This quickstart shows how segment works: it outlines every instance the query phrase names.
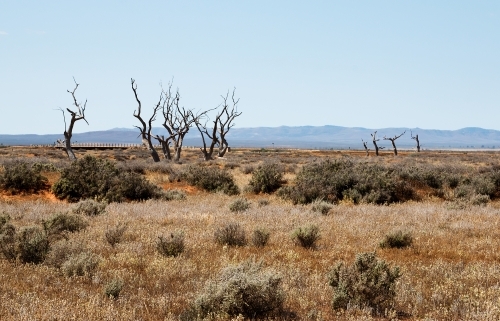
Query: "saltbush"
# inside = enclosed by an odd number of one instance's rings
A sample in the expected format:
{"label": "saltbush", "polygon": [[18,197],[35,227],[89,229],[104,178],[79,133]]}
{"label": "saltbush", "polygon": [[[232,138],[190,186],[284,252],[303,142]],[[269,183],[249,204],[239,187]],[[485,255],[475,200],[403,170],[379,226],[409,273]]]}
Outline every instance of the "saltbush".
{"label": "saltbush", "polygon": [[321,200],[317,200],[312,203],[311,209],[313,212],[317,212],[322,214],[323,215],[328,215],[330,211],[333,207],[332,204]]}
{"label": "saltbush", "polygon": [[386,235],[384,239],[380,244],[380,247],[385,248],[403,248],[411,246],[413,243],[413,238],[410,232],[397,231]]}
{"label": "saltbush", "polygon": [[105,296],[112,299],[118,299],[119,296],[123,288],[124,282],[120,279],[115,278],[106,284],[103,291]]}
{"label": "saltbush", "polygon": [[184,233],[181,231],[177,231],[176,232],[172,232],[169,236],[165,237],[163,236],[159,236],[156,245],[158,252],[164,256],[170,257],[175,257],[179,255],[183,252],[185,247],[184,240]]}
{"label": "saltbush", "polygon": [[81,243],[71,240],[62,239],[52,244],[49,252],[45,259],[44,264],[55,268],[60,269],[65,262],[72,256],[78,255],[84,251],[84,249]]}
{"label": "saltbush", "polygon": [[395,288],[397,279],[401,276],[400,271],[398,267],[391,269],[385,261],[378,259],[374,253],[363,253],[356,256],[355,262],[351,265],[347,265],[342,262],[338,263],[333,269],[329,275],[329,285],[332,286],[334,291],[332,304],[334,309],[347,309],[348,306],[356,306],[360,308],[366,307],[371,308],[374,314],[380,314],[390,307],[396,294]]}
{"label": "saltbush", "polygon": [[16,231],[14,226],[9,223],[10,217],[6,214],[2,214],[0,217],[0,251],[4,256],[4,257],[10,261],[15,261],[17,254],[16,250],[15,241]]}
{"label": "saltbush", "polygon": [[181,320],[209,319],[218,317],[227,318],[235,317],[240,315],[246,318],[257,319],[273,315],[278,315],[282,311],[284,299],[284,292],[281,287],[281,276],[272,270],[265,270],[260,262],[249,261],[240,264],[227,267],[221,271],[215,279],[208,282],[205,287],[195,300],[188,311],[181,316]]}
{"label": "saltbush", "polygon": [[255,168],[255,166],[250,164],[248,164],[246,165],[241,167],[240,170],[243,174],[250,174],[254,172]]}
{"label": "saltbush", "polygon": [[127,226],[128,225],[119,223],[119,224],[112,228],[107,229],[105,233],[105,238],[108,244],[109,244],[113,247],[117,244],[121,242],[123,236],[127,228]]}
{"label": "saltbush", "polygon": [[13,194],[26,193],[33,193],[45,189],[47,186],[47,179],[40,174],[40,169],[21,161],[16,161],[9,164],[6,164],[3,173],[0,174],[0,187],[3,189],[8,191]]}
{"label": "saltbush", "polygon": [[180,190],[172,189],[174,190],[169,190],[163,191],[159,198],[160,199],[168,201],[175,200],[182,200],[186,199],[186,195],[184,191]]}
{"label": "saltbush", "polygon": [[236,246],[243,246],[247,244],[246,234],[243,228],[237,223],[229,223],[217,229],[214,234],[215,242],[221,245]]}
{"label": "saltbush", "polygon": [[273,192],[279,188],[283,183],[283,167],[276,163],[265,163],[260,165],[253,171],[251,179],[249,183],[249,188],[252,192],[256,193],[269,193]]}
{"label": "saltbush", "polygon": [[343,159],[334,161],[328,160],[304,166],[299,172],[296,177],[294,186],[287,186],[278,190],[278,195],[285,199],[289,199],[295,203],[305,204],[310,203],[318,199],[322,199],[328,202],[336,202],[346,198],[356,203],[367,203],[384,204],[411,199],[413,192],[407,183],[402,180],[390,169],[377,164],[361,163],[354,163],[353,161]]}
{"label": "saltbush", "polygon": [[127,200],[144,200],[152,198],[160,198],[162,194],[161,189],[148,181],[142,175],[132,172],[126,172],[118,170],[113,163],[90,156],[87,156],[74,162],[62,171],[60,179],[53,185],[52,190],[58,199],[65,199],[71,202],[76,202],[80,200],[89,198],[101,201],[115,202],[119,202]]}
{"label": "saltbush", "polygon": [[46,221],[43,222],[43,226],[46,233],[48,237],[57,239],[61,237],[66,237],[65,232],[76,232],[83,229],[87,227],[88,224],[79,216],[66,213],[59,213],[54,215]]}
{"label": "saltbush", "polygon": [[292,234],[292,239],[299,245],[305,248],[312,248],[316,246],[316,242],[320,239],[319,226],[312,224],[306,226],[297,228]]}
{"label": "saltbush", "polygon": [[83,276],[92,277],[97,269],[100,260],[98,256],[90,252],[81,252],[81,253],[70,255],[66,261],[62,264],[61,269],[64,274],[68,277],[77,276]]}
{"label": "saltbush", "polygon": [[259,228],[255,230],[254,229],[252,236],[252,244],[257,247],[263,247],[267,244],[270,237],[270,233],[267,229],[263,228]]}
{"label": "saltbush", "polygon": [[20,230],[20,231],[16,236],[16,251],[17,256],[22,263],[31,263],[38,264],[43,262],[49,252],[50,248],[49,240],[47,235],[45,231],[40,228],[36,226],[26,227]]}
{"label": "saltbush", "polygon": [[98,202],[94,200],[90,199],[86,199],[79,202],[73,207],[72,211],[76,214],[80,214],[88,216],[96,216],[104,213],[107,206],[107,204],[103,202]]}
{"label": "saltbush", "polygon": [[162,198],[163,193],[161,189],[147,180],[139,174],[127,172],[121,173],[113,179],[113,184],[107,192],[105,196],[105,199],[111,202],[121,202],[127,200],[146,200],[156,198]]}
{"label": "saltbush", "polygon": [[230,211],[233,212],[241,212],[245,211],[250,208],[250,203],[247,199],[243,198],[238,198],[232,202],[229,206]]}
{"label": "saltbush", "polygon": [[269,205],[270,203],[268,199],[259,199],[258,204],[259,207],[261,207]]}
{"label": "saltbush", "polygon": [[222,192],[228,195],[235,195],[239,194],[239,189],[235,183],[232,175],[228,171],[214,167],[194,165],[190,165],[181,175],[184,180],[186,180],[189,184],[210,192]]}

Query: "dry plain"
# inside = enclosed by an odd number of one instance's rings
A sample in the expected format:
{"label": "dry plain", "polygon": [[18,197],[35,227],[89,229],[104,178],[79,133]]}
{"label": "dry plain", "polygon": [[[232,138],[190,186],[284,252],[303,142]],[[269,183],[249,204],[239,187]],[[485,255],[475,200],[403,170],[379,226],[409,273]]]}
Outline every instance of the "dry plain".
{"label": "dry plain", "polygon": [[[147,179],[165,189],[182,189],[188,196],[183,200],[110,203],[103,215],[85,218],[88,228],[69,235],[69,241],[79,244],[99,257],[98,269],[91,277],[65,276],[61,271],[46,264],[24,264],[0,258],[0,320],[176,320],[203,289],[207,281],[212,279],[225,267],[248,260],[262,260],[265,268],[275,270],[281,277],[285,298],[283,315],[269,318],[275,320],[378,320],[389,319],[424,320],[500,320],[500,204],[495,197],[478,205],[461,203],[446,197],[451,191],[444,186],[437,192],[425,186],[416,186],[418,199],[386,205],[356,204],[348,200],[338,201],[326,216],[311,210],[311,205],[294,204],[275,195],[243,193],[237,196],[205,192],[182,181],[170,181],[168,175],[156,170],[146,151],[139,149],[100,151],[77,151],[77,157],[89,154],[134,166],[142,166]],[[433,166],[437,168],[459,167],[464,171],[500,165],[498,154],[493,152],[401,152],[397,158],[386,152],[380,157],[365,157],[363,152],[327,151],[235,149],[223,159],[211,161],[209,165],[227,168],[242,191],[251,179],[251,168],[267,161],[279,162],[285,167],[286,185],[293,185],[296,174],[303,166],[326,159],[351,159],[357,163]],[[340,311],[332,310],[332,292],[327,275],[338,261],[352,262],[357,253],[374,252],[392,266],[400,266],[402,275],[397,282],[394,309],[381,316],[372,315],[368,309],[353,307]],[[48,190],[33,194],[12,195],[2,190],[0,197],[0,213],[8,214],[15,228],[39,224],[55,214],[70,211],[74,204],[59,200]],[[238,222],[248,234],[260,227],[270,231],[270,243],[261,248],[250,245],[238,247],[221,246],[214,242],[214,230],[229,222]],[[39,147],[0,148],[0,162],[4,164],[16,158],[30,162],[53,163],[57,169],[68,165],[63,151]],[[174,231],[183,231],[185,238],[185,251],[178,257],[164,257],[155,250],[158,237]],[[290,236],[294,229],[308,224],[319,225],[321,237],[314,249],[306,249],[296,245]],[[402,249],[384,249],[378,246],[386,234],[399,230],[410,232],[414,240],[412,246]],[[201,163],[201,152],[187,148],[183,153],[182,164],[164,164],[180,172],[189,164]],[[123,240],[112,248],[105,240],[105,232],[120,224],[127,226]],[[123,289],[116,300],[103,296],[103,287],[113,279],[123,280]],[[238,197],[244,197],[252,203],[247,211],[230,212],[229,205]],[[58,179],[59,171],[41,172],[52,185]]]}

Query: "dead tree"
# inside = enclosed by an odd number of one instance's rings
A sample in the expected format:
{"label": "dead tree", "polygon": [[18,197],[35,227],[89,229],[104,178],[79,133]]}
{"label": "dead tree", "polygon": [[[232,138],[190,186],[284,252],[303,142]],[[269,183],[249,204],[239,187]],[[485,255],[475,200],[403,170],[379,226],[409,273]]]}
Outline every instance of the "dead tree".
{"label": "dead tree", "polygon": [[363,145],[365,149],[366,152],[366,156],[369,156],[369,148],[367,146],[367,142],[365,142],[362,138]]}
{"label": "dead tree", "polygon": [[154,137],[161,143],[166,159],[171,159],[170,146],[170,141],[173,141],[174,155],[174,161],[179,161],[181,154],[184,138],[196,120],[202,117],[207,112],[203,112],[195,116],[192,111],[179,106],[180,96],[178,89],[174,97],[172,93],[172,85],[170,83],[167,91],[162,90],[163,99],[162,110],[164,118],[163,127],[167,130],[168,134],[167,138],[158,135]]}
{"label": "dead tree", "polygon": [[390,140],[392,144],[394,152],[395,157],[396,156],[398,155],[397,152],[397,148],[395,144],[395,141],[403,135],[404,135],[406,131],[403,132],[403,133],[397,136],[392,137],[394,138],[389,137],[385,137],[384,135],[384,140]]}
{"label": "dead tree", "polygon": [[221,111],[217,113],[215,118],[212,122],[213,124],[211,128],[207,127],[207,121],[203,125],[200,121],[206,117],[199,117],[195,122],[196,125],[202,137],[203,147],[199,149],[203,152],[204,161],[213,159],[213,153],[216,146],[218,147],[218,157],[223,157],[227,151],[229,147],[226,136],[229,131],[234,125],[234,119],[243,113],[237,111],[237,106],[239,99],[234,99],[235,88],[232,95],[232,104],[231,108],[228,102],[229,91],[226,96],[220,96],[223,98],[222,109]]}
{"label": "dead tree", "polygon": [[417,145],[416,148],[417,146],[417,152],[421,152],[420,151],[421,146],[420,146],[418,134],[414,136],[413,135],[411,130],[411,139],[413,139],[416,141]]}
{"label": "dead tree", "polygon": [[372,141],[375,148],[375,152],[376,156],[379,156],[379,150],[381,150],[385,148],[386,147],[380,147],[377,145],[377,141],[381,140],[380,139],[376,139],[376,135],[377,131],[375,131],[372,135],[371,133],[372,139]]}
{"label": "dead tree", "polygon": [[160,144],[163,153],[166,160],[171,160],[172,158],[170,150],[170,146],[171,142],[170,143],[171,138],[169,137],[165,138],[165,136],[161,135],[157,135],[153,136]]}
{"label": "dead tree", "polygon": [[87,99],[83,105],[76,100],[75,93],[79,85],[73,77],[75,83],[75,87],[73,91],[67,90],[67,92],[71,94],[73,99],[73,105],[77,108],[77,112],[67,108],[66,109],[71,116],[69,127],[67,127],[65,116],[65,113],[63,109],[59,108],[62,112],[65,126],[64,137],[64,141],[57,140],[64,145],[64,148],[70,160],[76,160],[76,157],[72,149],[71,143],[72,133],[74,126],[76,122],[82,119],[88,124],[88,122],[85,117],[85,112]]}
{"label": "dead tree", "polygon": [[148,124],[142,119],[141,114],[141,110],[142,106],[137,94],[137,85],[134,79],[131,79],[131,86],[134,93],[135,98],[138,104],[138,109],[134,111],[133,115],[140,121],[142,127],[134,126],[140,130],[140,134],[143,145],[147,148],[155,163],[160,161],[159,156],[151,141],[152,137],[151,133],[152,129],[152,123],[156,118],[156,114],[161,105],[162,97],[160,95],[160,99],[153,111],[153,113],[148,122]]}
{"label": "dead tree", "polygon": [[229,90],[225,97],[221,96],[223,99],[223,108],[221,112],[217,118],[219,123],[218,129],[219,137],[219,144],[218,157],[223,157],[227,151],[229,147],[228,143],[225,137],[228,132],[229,132],[230,128],[234,127],[234,119],[242,114],[242,112],[238,113],[237,109],[237,105],[239,101],[239,98],[235,100],[234,93],[235,95],[235,89],[234,87],[231,99],[232,99],[232,105],[230,109],[228,102]]}
{"label": "dead tree", "polygon": [[217,120],[213,121],[213,127],[208,129],[206,120],[204,124],[202,124],[202,120],[206,117],[200,117],[194,122],[197,128],[201,135],[203,145],[200,149],[203,154],[204,161],[213,160],[213,154],[215,146],[220,142],[217,136],[218,122]]}

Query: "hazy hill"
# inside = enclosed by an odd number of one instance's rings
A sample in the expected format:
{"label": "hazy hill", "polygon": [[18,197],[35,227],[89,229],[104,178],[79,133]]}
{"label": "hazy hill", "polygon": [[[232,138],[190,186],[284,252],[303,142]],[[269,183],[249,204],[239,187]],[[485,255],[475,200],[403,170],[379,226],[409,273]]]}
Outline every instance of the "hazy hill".
{"label": "hazy hill", "polygon": [[[238,147],[272,147],[274,142],[274,147],[321,148],[340,148],[363,149],[361,139],[369,142],[369,147],[372,147],[370,134],[376,130],[358,127],[324,126],[300,126],[294,127],[283,126],[279,127],[233,128],[227,136],[231,146]],[[406,130],[406,134],[396,141],[399,148],[410,148],[416,145],[410,136],[410,129],[414,134],[418,134],[423,148],[500,148],[500,131],[470,127],[457,130],[439,130],[399,128],[389,128],[377,129],[377,135],[380,139],[379,146],[391,146],[390,141],[383,140],[383,136],[392,137]],[[106,131],[99,131],[74,134],[72,142],[121,143],[140,143],[137,129],[127,128],[116,128]],[[38,135],[28,134],[26,135],[0,135],[0,144],[8,145],[52,144],[58,139],[63,139],[63,134]],[[197,146],[201,145],[200,135],[194,127],[186,137],[185,146]],[[154,128],[154,133],[165,134],[165,130],[161,128]]]}

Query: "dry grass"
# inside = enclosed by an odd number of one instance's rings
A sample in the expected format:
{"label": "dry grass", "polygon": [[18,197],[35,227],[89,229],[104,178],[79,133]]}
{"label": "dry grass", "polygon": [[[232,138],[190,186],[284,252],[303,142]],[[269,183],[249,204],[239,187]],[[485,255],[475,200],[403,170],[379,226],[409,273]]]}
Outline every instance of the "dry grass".
{"label": "dry grass", "polygon": [[[403,275],[398,281],[395,308],[388,316],[407,315],[407,320],[499,320],[500,315],[500,206],[496,202],[464,209],[453,209],[446,203],[430,197],[421,202],[410,202],[388,206],[359,205],[343,202],[333,207],[328,216],[312,212],[309,206],[293,205],[274,196],[244,195],[251,200],[268,199],[268,206],[253,206],[244,212],[231,212],[227,205],[238,197],[197,191],[188,193],[187,199],[182,201],[149,201],[137,203],[109,203],[105,214],[87,218],[87,229],[70,234],[70,239],[99,257],[99,265],[92,277],[67,277],[59,270],[45,264],[36,265],[12,263],[0,258],[0,315],[2,320],[68,320],[84,318],[90,320],[176,320],[208,282],[224,267],[251,259],[263,260],[265,266],[281,274],[285,298],[283,319],[310,320],[375,320],[367,310],[351,308],[343,312],[334,312],[331,304],[333,292],[328,283],[328,273],[338,261],[352,262],[358,253],[374,251],[392,266],[399,266]],[[72,204],[52,201],[41,194],[35,197],[0,198],[0,212],[8,213],[15,228],[39,224],[56,213],[70,211]],[[402,154],[398,159],[387,156],[368,159],[374,162],[394,162],[415,161],[432,164],[455,162],[464,166],[482,166],[497,162],[489,153],[436,153],[414,156]],[[271,236],[265,247],[246,246],[230,247],[219,245],[213,240],[215,229],[230,222],[238,222],[248,235],[264,226]],[[265,158],[274,158],[302,166],[316,157],[343,157],[341,153],[330,151],[309,152],[297,151],[273,154],[248,151],[235,151],[227,157],[232,162],[255,164]],[[185,236],[185,251],[177,257],[164,257],[156,251],[157,236],[181,229]],[[321,238],[313,250],[296,246],[290,235],[296,228],[314,223],[320,227]],[[411,232],[414,245],[405,249],[381,249],[379,245],[386,235],[398,230]],[[111,248],[105,239],[106,231],[119,224],[128,226],[121,242]],[[116,301],[105,296],[102,289],[113,280],[123,280],[123,287]],[[237,166],[232,170],[241,189],[247,183],[251,174],[243,174]],[[173,188],[182,183],[170,183],[158,174],[147,174],[167,188]],[[196,154],[187,151],[186,163],[197,161]]]}

